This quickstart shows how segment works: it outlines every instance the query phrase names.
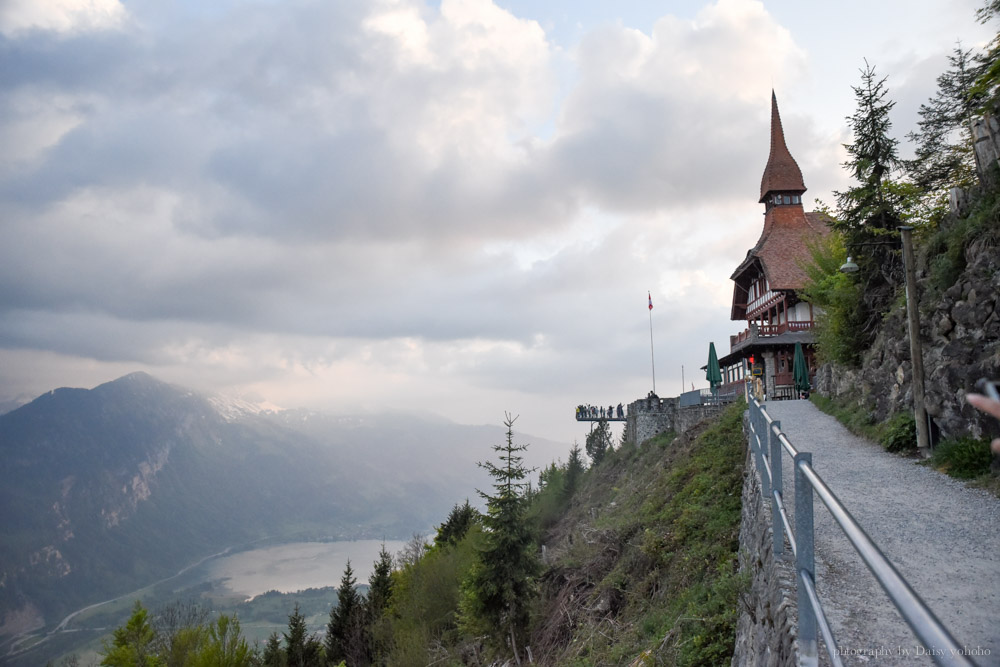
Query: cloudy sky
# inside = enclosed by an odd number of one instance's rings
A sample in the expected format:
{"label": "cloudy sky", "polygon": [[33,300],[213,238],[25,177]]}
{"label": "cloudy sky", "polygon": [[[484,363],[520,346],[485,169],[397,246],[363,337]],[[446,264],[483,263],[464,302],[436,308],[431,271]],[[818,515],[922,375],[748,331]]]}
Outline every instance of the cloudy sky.
{"label": "cloudy sky", "polygon": [[763,209],[756,201],[767,153],[770,93],[776,91],[790,149],[803,169],[809,202],[847,184],[840,167],[853,95],[865,57],[888,77],[898,135],[910,130],[955,44],[980,47],[991,33],[973,18],[981,0],[704,1],[572,0],[217,0],[0,0],[0,399],[26,399],[58,386],[90,387],[137,369],[197,389],[235,394],[285,407],[427,411],[464,423],[500,423],[505,410],[520,415],[520,430],[570,442],[587,432],[572,420],[576,403],[627,403],[652,389],[647,291],[652,292],[656,388],[661,395],[677,395],[684,379],[701,387],[709,340],[728,352],[732,272],[759,235]]}

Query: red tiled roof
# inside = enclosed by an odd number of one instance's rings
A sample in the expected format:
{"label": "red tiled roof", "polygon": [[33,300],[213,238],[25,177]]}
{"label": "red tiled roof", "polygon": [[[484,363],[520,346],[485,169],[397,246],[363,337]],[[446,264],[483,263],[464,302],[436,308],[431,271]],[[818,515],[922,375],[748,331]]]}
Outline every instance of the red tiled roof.
{"label": "red tiled roof", "polygon": [[[829,218],[820,212],[805,213],[801,204],[768,205],[760,238],[731,276],[735,282],[731,319],[738,320],[746,317],[746,290],[753,279],[762,272],[767,279],[770,289],[775,291],[800,289],[807,283],[808,277],[802,266],[810,260],[809,243],[829,233]],[[761,183],[761,203],[769,192],[800,193],[805,191],[801,171],[786,146],[775,96],[772,91],[771,150]]]}
{"label": "red tiled roof", "polygon": [[806,190],[801,171],[786,145],[775,95],[772,90],[771,131],[771,143],[769,157],[763,173],[760,192],[760,202],[764,203],[767,193],[781,191],[803,192]]}

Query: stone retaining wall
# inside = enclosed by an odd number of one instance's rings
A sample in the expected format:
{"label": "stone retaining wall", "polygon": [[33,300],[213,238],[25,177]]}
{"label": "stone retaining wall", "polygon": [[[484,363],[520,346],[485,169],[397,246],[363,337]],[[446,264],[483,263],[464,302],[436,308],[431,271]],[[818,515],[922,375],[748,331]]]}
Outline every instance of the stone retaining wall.
{"label": "stone retaining wall", "polygon": [[670,431],[677,433],[683,433],[702,421],[719,415],[728,405],[696,405],[680,407],[678,398],[647,398],[629,403],[625,431],[625,442],[635,445],[639,445],[658,434]]}
{"label": "stone retaining wall", "polygon": [[770,508],[762,497],[761,481],[754,462],[752,451],[748,449],[742,498],[742,516],[740,534],[739,571],[749,577],[749,590],[742,595],[732,667],[768,667],[793,666],[798,664],[797,617],[794,568],[790,560],[791,551],[786,542],[785,552],[789,560],[774,559]]}

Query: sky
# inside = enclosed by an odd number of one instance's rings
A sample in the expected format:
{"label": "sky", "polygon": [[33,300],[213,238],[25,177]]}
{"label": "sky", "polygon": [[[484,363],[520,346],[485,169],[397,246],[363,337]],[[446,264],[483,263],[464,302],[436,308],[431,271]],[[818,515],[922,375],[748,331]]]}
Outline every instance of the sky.
{"label": "sky", "polygon": [[346,412],[386,410],[425,413],[468,424],[500,424],[506,411],[519,416],[519,431],[581,444],[588,429],[573,420],[575,405],[630,403],[655,388],[661,397],[706,384],[703,371],[710,340],[724,353],[741,323],[729,321],[733,272],[761,232],[760,179],[768,154],[771,91],[775,90],[789,148],[802,169],[809,203],[850,185],[842,167],[859,71],[868,60],[887,79],[897,137],[915,128],[919,104],[930,97],[954,47],[981,48],[996,29],[974,20],[981,0],[776,1],[422,0],[181,0],[0,0],[0,400],[23,401],[60,386],[91,387],[140,369],[168,382],[280,406]]}

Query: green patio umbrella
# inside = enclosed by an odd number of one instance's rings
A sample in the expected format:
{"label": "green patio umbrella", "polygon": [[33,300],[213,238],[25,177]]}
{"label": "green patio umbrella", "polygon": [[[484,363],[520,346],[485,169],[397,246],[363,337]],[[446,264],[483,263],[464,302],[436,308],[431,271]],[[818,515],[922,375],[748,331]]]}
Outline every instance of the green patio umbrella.
{"label": "green patio umbrella", "polygon": [[710,342],[708,363],[706,367],[706,378],[709,382],[713,395],[717,394],[719,385],[722,383],[722,375],[715,347],[714,342]]}
{"label": "green patio umbrella", "polygon": [[796,342],[794,351],[793,372],[794,385],[796,393],[801,395],[801,392],[806,392],[810,390],[809,375],[809,370],[805,358],[803,348],[801,342]]}

